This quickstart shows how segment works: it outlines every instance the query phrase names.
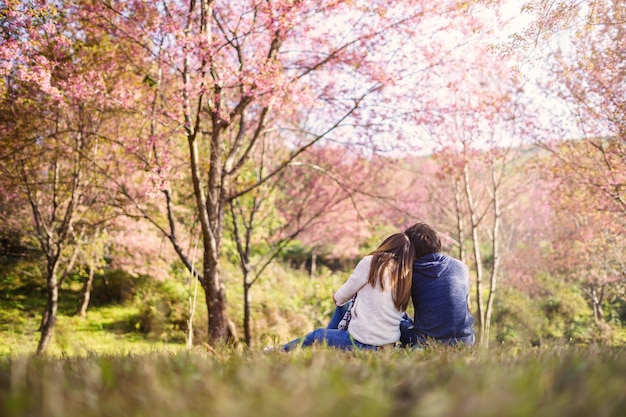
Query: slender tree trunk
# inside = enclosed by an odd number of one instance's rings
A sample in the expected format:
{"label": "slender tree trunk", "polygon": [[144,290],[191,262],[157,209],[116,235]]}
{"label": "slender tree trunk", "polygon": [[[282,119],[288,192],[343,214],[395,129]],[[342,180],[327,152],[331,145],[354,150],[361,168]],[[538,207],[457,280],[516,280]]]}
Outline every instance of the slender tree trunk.
{"label": "slender tree trunk", "polygon": [[194,336],[193,323],[194,318],[196,309],[197,293],[198,285],[199,280],[194,273],[198,241],[196,240],[191,261],[192,271],[190,271],[190,279],[189,284],[193,283],[193,296],[189,295],[189,316],[187,325],[187,335],[186,346],[189,351],[193,348],[193,340]]}
{"label": "slender tree trunk", "polygon": [[460,179],[455,178],[454,183],[454,195],[456,210],[457,234],[457,239],[459,243],[459,257],[462,263],[467,264],[467,260],[466,247],[464,243],[465,229],[463,214],[463,207],[461,199]]}
{"label": "slender tree trunk", "polygon": [[316,274],[316,265],[317,255],[315,251],[313,251],[311,255],[311,269],[310,267],[309,275],[311,278],[315,276]]}
{"label": "slender tree trunk", "polygon": [[190,303],[187,334],[186,346],[188,350],[191,350],[193,346],[193,339],[194,335],[193,330],[193,321],[196,309],[197,289],[198,284],[198,280],[192,275],[191,277],[194,281],[194,287],[193,298],[191,295],[189,298],[189,305]]}
{"label": "slender tree trunk", "polygon": [[480,243],[478,235],[478,227],[472,224],[472,239],[476,270],[476,293],[478,317],[480,330],[481,334],[480,339],[481,344],[484,343],[485,329],[485,318],[484,303],[482,293],[482,285],[483,278],[482,261],[480,247]]}
{"label": "slender tree trunk", "polygon": [[[456,211],[457,235],[457,239],[459,243],[459,258],[461,262],[467,265],[467,251],[465,243],[465,225],[463,213],[461,182],[459,178],[455,178],[453,187]],[[471,309],[471,298],[468,290],[467,301],[468,309]]]}
{"label": "slender tree trunk", "polygon": [[594,321],[599,322],[604,319],[604,315],[602,307],[602,302],[603,294],[599,295],[595,285],[593,285],[590,292],[591,297],[592,301],[593,309]]}
{"label": "slender tree trunk", "polygon": [[[91,292],[95,273],[95,265],[97,261],[101,256],[100,250],[98,249],[99,245],[97,245],[100,229],[96,227],[91,239],[91,248],[87,248],[86,253],[88,260],[88,276],[83,285],[79,307],[78,314],[81,317],[85,317],[89,305]],[[78,248],[76,248],[75,255],[78,255]]]}
{"label": "slender tree trunk", "polygon": [[203,286],[208,314],[208,326],[209,344],[213,347],[217,342],[227,340],[230,334],[226,310],[226,294],[221,275],[220,264],[220,258],[223,223],[223,199],[224,185],[219,166],[221,155],[218,133],[213,133],[210,162],[208,193],[204,191],[201,179],[196,134],[196,130],[189,128],[188,139],[190,154],[192,180],[198,213],[201,226],[203,245]]}
{"label": "slender tree trunk", "polygon": [[500,198],[498,186],[494,176],[493,166],[492,168],[492,178],[494,186],[492,201],[494,213],[494,220],[492,232],[493,265],[490,278],[490,288],[485,315],[484,338],[484,346],[489,347],[490,328],[490,324],[496,291],[497,278],[500,272],[499,270],[500,260],[500,227],[501,215]]}
{"label": "slender tree trunk", "polygon": [[246,345],[250,346],[252,337],[251,334],[251,290],[251,285],[248,281],[248,276],[247,272],[244,276],[244,283],[243,287],[244,293],[244,336]]}
{"label": "slender tree trunk", "polygon": [[41,334],[36,353],[39,355],[43,354],[46,350],[51,340],[56,322],[58,305],[58,293],[57,270],[58,260],[54,257],[48,259],[47,276],[47,305],[43,315],[41,326]]}
{"label": "slender tree trunk", "polygon": [[83,285],[81,293],[80,303],[78,311],[78,315],[81,317],[85,317],[90,300],[90,295],[93,283],[94,275],[94,263],[93,259],[90,259],[88,267],[88,276]]}
{"label": "slender tree trunk", "polygon": [[[221,168],[222,154],[222,146],[219,129],[212,133],[211,142],[208,187],[206,205],[200,206],[205,208],[207,225],[203,225],[204,253],[204,262],[205,266],[204,281],[209,319],[209,344],[213,346],[220,342],[228,341],[232,335],[230,331],[226,308],[227,304],[225,286],[221,274],[220,261],[224,222],[224,211],[227,204],[225,200],[225,192],[229,189],[230,183]],[[218,127],[220,123],[214,114],[213,126]]]}
{"label": "slender tree trunk", "polygon": [[112,302],[112,298],[109,283],[107,278],[105,274],[103,274],[102,277],[102,282],[104,290],[104,293],[107,303],[111,303]]}
{"label": "slender tree trunk", "polygon": [[483,278],[482,261],[478,231],[478,218],[470,184],[469,169],[467,163],[463,170],[464,180],[465,192],[470,212],[470,224],[476,272],[476,296],[480,334],[480,340],[481,346],[484,342],[485,324],[485,316],[482,293],[482,282]]}

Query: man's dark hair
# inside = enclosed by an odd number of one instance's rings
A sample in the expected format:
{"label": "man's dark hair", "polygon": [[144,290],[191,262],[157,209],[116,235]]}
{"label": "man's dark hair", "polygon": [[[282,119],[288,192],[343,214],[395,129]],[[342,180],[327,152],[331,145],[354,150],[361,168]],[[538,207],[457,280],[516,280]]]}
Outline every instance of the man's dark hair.
{"label": "man's dark hair", "polygon": [[407,228],[404,233],[409,237],[415,248],[416,252],[416,259],[429,254],[441,252],[441,241],[436,231],[428,225],[424,223],[417,223]]}

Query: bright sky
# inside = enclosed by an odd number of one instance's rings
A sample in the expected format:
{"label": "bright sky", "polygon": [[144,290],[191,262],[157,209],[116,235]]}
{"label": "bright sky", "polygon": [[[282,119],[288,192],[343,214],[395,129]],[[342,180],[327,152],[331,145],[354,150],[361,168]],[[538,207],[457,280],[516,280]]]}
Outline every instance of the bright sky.
{"label": "bright sky", "polygon": [[[503,146],[519,143],[520,138],[512,136],[507,130],[510,126],[496,127],[488,115],[479,120],[460,121],[460,127],[452,126],[454,120],[450,114],[445,114],[445,109],[457,100],[460,104],[481,100],[481,87],[485,97],[502,86],[502,78],[520,71],[526,95],[523,99],[528,107],[518,111],[527,112],[535,118],[535,123],[548,127],[555,123],[555,114],[566,110],[557,98],[549,96],[537,86],[537,81],[545,78],[545,56],[551,45],[544,44],[529,51],[520,51],[519,57],[494,57],[491,67],[484,68],[485,61],[483,56],[478,56],[476,45],[498,47],[510,42],[512,35],[521,31],[532,22],[532,16],[521,11],[522,3],[518,0],[508,0],[499,12],[476,5],[472,12],[486,23],[487,31],[468,37],[466,31],[450,29],[444,32],[428,29],[428,22],[423,27],[420,36],[409,41],[403,40],[403,47],[410,48],[412,40],[417,44],[413,53],[404,51],[405,56],[416,57],[416,77],[398,81],[395,99],[388,104],[401,113],[407,114],[416,113],[413,121],[396,122],[387,120],[377,120],[382,126],[375,139],[382,149],[388,149],[390,154],[401,156],[408,153],[427,154],[437,148],[440,142],[450,143],[453,135],[463,133],[463,122],[484,127],[484,138],[474,137],[471,142],[478,147],[485,146],[495,138]],[[451,52],[444,58],[451,61],[440,67],[428,69],[429,61],[420,58],[425,45],[432,46],[441,53],[446,50]],[[340,142],[357,143],[362,139],[364,133],[351,125],[335,131],[332,139]],[[436,116],[439,110],[445,119],[438,127],[424,120],[420,120],[419,109],[425,108]],[[418,94],[409,100],[396,99],[404,93],[420,89],[427,92],[421,97],[431,101],[424,103]],[[559,117],[559,124],[563,124],[564,133],[575,137],[575,125],[567,126],[567,118]],[[526,141],[537,139],[538,135],[521,138]],[[483,64],[483,71],[474,69]],[[424,83],[426,71],[428,82]],[[405,137],[404,141],[400,142],[400,137]]]}

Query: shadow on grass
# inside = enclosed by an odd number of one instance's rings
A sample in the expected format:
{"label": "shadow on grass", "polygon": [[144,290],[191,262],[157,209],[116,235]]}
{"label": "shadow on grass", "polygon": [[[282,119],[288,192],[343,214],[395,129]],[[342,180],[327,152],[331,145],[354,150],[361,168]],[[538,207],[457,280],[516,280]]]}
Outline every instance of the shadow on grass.
{"label": "shadow on grass", "polygon": [[[13,264],[5,263],[1,269],[0,282],[0,332],[10,331],[20,334],[30,334],[38,328],[47,303],[46,283],[38,269],[32,264],[28,270],[22,268],[12,268]],[[139,314],[134,310],[113,302],[108,304],[99,293],[90,304],[86,317],[82,318],[77,315],[81,295],[80,282],[68,281],[59,290],[57,317],[60,321],[71,320],[74,324],[76,330],[91,331],[103,331],[118,335],[136,334],[139,339],[146,336],[138,331]]]}

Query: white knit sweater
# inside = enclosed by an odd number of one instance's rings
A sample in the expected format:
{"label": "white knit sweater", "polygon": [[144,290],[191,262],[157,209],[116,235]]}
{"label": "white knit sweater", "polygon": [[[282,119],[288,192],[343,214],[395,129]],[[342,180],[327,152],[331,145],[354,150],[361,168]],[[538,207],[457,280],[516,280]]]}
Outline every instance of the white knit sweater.
{"label": "white knit sweater", "polygon": [[[375,346],[380,346],[397,342],[400,337],[400,330],[399,326],[403,312],[396,309],[393,302],[390,285],[386,285],[384,292],[378,284],[375,289],[367,282],[372,259],[372,255],[368,255],[359,262],[351,275],[341,288],[333,295],[337,305],[342,305],[349,301],[358,292],[352,311],[352,318],[348,327],[348,332],[359,342]],[[388,276],[383,277],[388,281]]]}

